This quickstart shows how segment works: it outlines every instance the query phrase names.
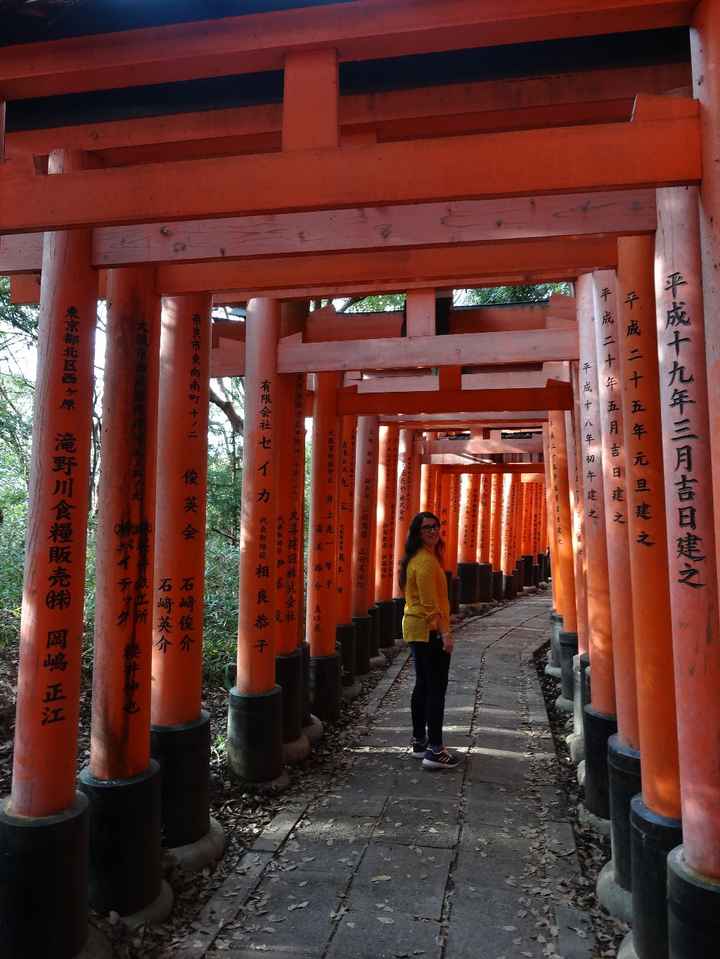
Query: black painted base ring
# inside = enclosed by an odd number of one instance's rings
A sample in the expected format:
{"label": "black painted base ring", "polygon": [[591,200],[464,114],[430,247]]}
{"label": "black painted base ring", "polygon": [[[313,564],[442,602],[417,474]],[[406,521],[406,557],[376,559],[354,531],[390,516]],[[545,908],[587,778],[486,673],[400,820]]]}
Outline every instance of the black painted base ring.
{"label": "black painted base ring", "polygon": [[341,624],[336,627],[336,648],[340,654],[341,672],[341,683],[343,687],[352,687],[355,682],[356,644],[356,630],[353,623]]}
{"label": "black painted base ring", "polygon": [[571,632],[561,631],[559,634],[559,645],[561,676],[561,695],[572,702],[574,696],[574,683],[573,662],[574,658],[578,651],[578,637],[576,632]]}
{"label": "black painted base ring", "polygon": [[405,601],[404,597],[395,597],[393,601],[395,608],[395,621],[394,636],[396,641],[402,640],[403,636],[402,629],[402,620],[404,615]]}
{"label": "black painted base ring", "polygon": [[603,714],[589,705],[584,708],[583,725],[585,745],[585,796],[584,805],[591,814],[601,819],[610,820],[609,790],[607,750],[609,738],[617,732],[617,721],[615,716]]}
{"label": "black painted base ring", "polygon": [[630,826],[630,809],[632,799],[641,792],[640,752],[625,744],[616,734],[608,739],[608,775],[612,846],[615,880],[622,889],[631,890],[632,885]]}
{"label": "black painted base ring", "polygon": [[667,863],[667,856],[671,850],[682,842],[681,821],[657,815],[645,805],[640,794],[632,798],[630,818],[633,917],[633,943],[638,959],[654,959],[668,955]]}
{"label": "black painted base ring", "polygon": [[504,573],[500,570],[497,570],[492,572],[492,594],[494,601],[501,602],[505,597]]}
{"label": "black painted base ring", "polygon": [[479,564],[476,562],[460,562],[458,565],[458,577],[460,582],[459,601],[462,604],[470,604],[478,602],[478,584]]}
{"label": "black painted base ring", "polygon": [[329,656],[315,657],[311,656],[310,663],[310,695],[312,712],[323,721],[336,721],[340,714],[341,694],[341,668],[340,657],[336,654]]}
{"label": "black painted base ring", "polygon": [[149,768],[138,776],[121,780],[101,780],[94,777],[88,768],[83,769],[78,778],[79,787],[90,801],[90,851],[89,900],[94,910],[106,914],[113,910],[121,916],[133,915],[153,903],[160,896],[162,882],[161,863],[161,776],[159,763],[152,759]]}
{"label": "black painted base ring", "polygon": [[88,935],[89,804],[85,795],[78,793],[71,808],[53,816],[34,818],[13,816],[8,810],[9,799],[4,801],[0,815],[0,935],[3,959],[27,959],[32,956],[52,956],[56,959],[72,959],[82,950]]}
{"label": "black painted base ring", "polygon": [[394,647],[395,642],[395,629],[394,625],[395,611],[394,600],[380,600],[376,604],[378,610],[379,622],[378,647],[380,651]]}
{"label": "black painted base ring", "polygon": [[209,713],[202,711],[199,719],[193,722],[169,726],[151,726],[151,755],[160,763],[161,775],[162,845],[166,847],[184,846],[196,842],[206,835],[210,829],[209,796],[209,781],[211,734]]}
{"label": "black painted base ring", "polygon": [[378,656],[379,652],[380,632],[381,627],[380,618],[380,610],[376,604],[369,608],[368,613],[371,622],[369,634],[369,658],[372,659]]}
{"label": "black painted base ring", "polygon": [[478,566],[478,584],[477,601],[480,603],[488,603],[492,601],[493,597],[493,577],[492,566],[488,563],[480,563]]}
{"label": "black painted base ring", "polygon": [[669,959],[716,959],[720,940],[720,881],[704,877],[689,867],[684,857],[683,846],[678,846],[670,852],[667,862],[668,897]]}
{"label": "black painted base ring", "polygon": [[291,653],[276,656],[275,668],[276,682],[282,689],[282,733],[283,743],[293,743],[301,736],[304,716],[303,661],[302,649],[298,647]]}
{"label": "black painted base ring", "polygon": [[359,677],[367,675],[370,671],[370,638],[371,620],[370,616],[355,616],[352,621],[355,627],[356,643],[355,649],[356,653],[355,671],[355,675]]}
{"label": "black painted base ring", "polygon": [[234,687],[229,694],[228,727],[227,749],[229,764],[235,776],[249,784],[269,783],[279,779],[283,772],[282,743],[282,689],[277,684],[269,692],[258,694],[244,694]]}

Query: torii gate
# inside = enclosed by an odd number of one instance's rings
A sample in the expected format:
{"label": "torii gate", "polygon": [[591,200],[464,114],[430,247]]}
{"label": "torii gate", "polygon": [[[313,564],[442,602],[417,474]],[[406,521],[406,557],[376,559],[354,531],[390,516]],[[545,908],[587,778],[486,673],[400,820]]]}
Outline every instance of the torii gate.
{"label": "torii gate", "polygon": [[[234,769],[249,780],[271,780],[282,772],[283,738],[302,751],[303,715],[286,724],[274,653],[284,657],[285,675],[299,675],[298,460],[305,403],[301,374],[315,373],[313,491],[309,601],[310,674],[315,706],[332,718],[342,680],[334,629],[350,616],[363,632],[376,590],[373,512],[380,423],[388,417],[403,430],[455,428],[482,421],[526,426],[546,420],[546,485],[558,624],[585,629],[594,683],[585,718],[587,812],[613,828],[612,889],[636,888],[634,947],[642,959],[666,950],[664,881],[654,883],[669,848],[669,945],[671,958],[712,954],[720,874],[720,780],[714,748],[720,726],[716,548],[720,511],[712,505],[720,490],[716,207],[718,0],[568,0],[559,13],[534,0],[488,4],[359,0],[237,17],[0,47],[0,97],[8,102],[8,133],[0,128],[0,273],[16,274],[17,295],[32,302],[40,268],[41,327],[13,790],[0,822],[0,841],[12,875],[0,914],[9,956],[53,944],[58,956],[76,956],[86,939],[87,803],[92,803],[93,902],[126,914],[162,899],[159,865],[160,781],[150,747],[150,658],[166,663],[172,614],[191,668],[159,670],[153,694],[153,751],[180,779],[189,767],[200,794],[207,722],[200,713],[198,669],[203,488],[202,431],[210,357],[210,301],[249,301],[245,340],[234,342],[231,362],[244,371],[248,399],[237,683],[230,700],[229,753]],[[339,96],[339,63],[660,28],[692,27],[692,64],[594,71],[523,84],[480,82],[461,88],[451,107],[441,86],[356,98]],[[25,99],[282,69],[283,103],[197,114],[20,131],[12,129],[12,109]],[[102,282],[113,304],[109,339],[103,480],[91,765],[75,792],[76,727],[86,519],[90,387],[95,306]],[[577,282],[577,329],[544,326],[438,330],[435,289],[561,279]],[[291,300],[390,290],[408,292],[406,332],[321,340]],[[341,419],[358,418],[352,560],[336,568],[336,476],[343,473]],[[575,362],[573,390],[554,382],[516,387],[469,385],[462,367]],[[508,572],[522,537],[517,481],[509,481],[504,511],[500,484],[490,484],[492,564]],[[341,388],[341,373],[436,368],[437,390]],[[286,577],[269,589],[276,516],[282,502]],[[632,800],[632,826],[642,837],[629,875],[629,803],[641,786],[641,801]],[[172,468],[157,510],[156,449]],[[200,795],[192,843],[212,833]],[[439,466],[449,476],[432,495],[457,497],[452,466]],[[583,549],[569,525],[571,496],[576,522],[585,515]],[[654,299],[661,333],[659,370],[654,365]],[[630,389],[658,382],[651,407]],[[663,96],[692,80],[697,98]],[[295,618],[272,622],[281,595]],[[654,636],[646,627],[652,604],[661,610]],[[658,580],[653,591],[642,581],[649,561]],[[175,564],[178,542],[187,550],[188,568]],[[58,844],[67,852],[48,861],[45,850]],[[172,765],[180,744],[190,766]],[[164,377],[158,429],[158,377]],[[294,441],[281,449],[287,422]],[[103,856],[117,864],[111,880]]]}

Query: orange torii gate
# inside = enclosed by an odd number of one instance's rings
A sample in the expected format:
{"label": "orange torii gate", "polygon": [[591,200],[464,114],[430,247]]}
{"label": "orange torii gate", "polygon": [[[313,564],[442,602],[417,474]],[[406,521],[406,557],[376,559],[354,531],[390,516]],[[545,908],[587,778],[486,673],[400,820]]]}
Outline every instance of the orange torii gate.
{"label": "orange torii gate", "polygon": [[[160,306],[201,297],[200,327],[206,329],[209,300],[249,304],[243,339],[220,335],[212,372],[245,376],[247,396],[237,664],[229,711],[228,755],[233,771],[249,784],[278,781],[310,715],[292,683],[309,673],[313,708],[332,722],[346,681],[380,663],[377,601],[392,602],[400,520],[376,528],[378,505],[387,518],[404,473],[385,457],[386,495],[377,498],[379,429],[434,432],[488,423],[562,426],[568,448],[556,450],[547,501],[556,606],[566,626],[586,624],[593,702],[585,711],[586,806],[612,823],[614,871],[631,861],[638,956],[651,959],[669,947],[671,959],[705,959],[716,947],[719,779],[712,749],[720,727],[716,697],[718,513],[706,477],[718,484],[715,298],[718,0],[570,0],[561,15],[535,0],[488,4],[361,0],[287,10],[9,45],[0,51],[0,273],[13,274],[16,297],[40,303],[41,318],[13,787],[0,819],[0,845],[11,878],[0,908],[3,947],[11,959],[52,948],[61,959],[74,959],[86,942],[88,861],[92,901],[125,914],[162,900],[158,865],[162,815],[169,826],[171,798],[159,794],[156,760],[180,783],[177,751],[166,747],[168,727],[192,726],[201,757],[205,725],[199,710],[200,501],[180,527],[173,510],[202,495],[203,456],[166,480],[173,494],[156,502],[155,446],[180,430],[168,402],[157,412]],[[658,29],[693,26],[692,60],[533,79],[520,100],[516,80],[455,85],[452,108],[444,85],[360,96],[342,94],[341,64],[520,43]],[[451,574],[459,535],[464,563],[488,557],[501,595],[520,584],[521,477],[535,463],[423,464],[422,505],[447,504]],[[19,129],[13,118],[26,100],[282,69],[283,102],[182,114]],[[111,320],[135,339],[109,338],[107,371],[117,390],[103,417],[108,436],[98,554],[98,609],[91,765],[75,789],[94,306],[101,290],[112,299]],[[646,402],[621,389],[625,431],[610,412],[613,373],[644,360],[591,326],[593,275],[627,276],[627,243],[655,233],[656,295],[660,379]],[[660,668],[626,584],[637,578],[640,548],[654,508],[667,514],[667,595],[658,589],[675,656],[674,684],[665,683],[667,710],[653,708],[644,670]],[[449,316],[435,290],[544,281],[576,281],[579,324],[528,317]],[[402,322],[370,320],[341,332],[325,318],[283,323],[284,301],[400,290],[409,294]],[[301,616],[302,415],[310,406],[315,424],[307,623]],[[617,710],[620,748],[612,755],[627,792],[640,788],[651,815],[633,805],[633,824],[649,841],[629,851],[623,802],[608,809],[606,746]],[[100,864],[119,808],[135,844],[119,851],[141,874],[130,899]],[[650,432],[634,402],[655,404],[654,457],[662,445],[664,501],[639,498],[650,454],[636,443]],[[470,382],[474,376],[540,373],[542,362],[578,362],[577,390],[550,377],[518,386]],[[569,525],[567,457],[576,434],[580,468],[568,478],[586,522],[581,558]],[[485,510],[472,554],[476,512],[459,527],[458,491],[477,489],[476,473],[485,473]],[[668,934],[654,918],[666,910],[662,876],[666,851],[678,840],[678,795],[682,795],[682,845],[670,853]],[[656,752],[659,729],[673,741],[672,693],[677,703],[678,768]],[[188,385],[200,425],[208,360],[200,337],[201,372]],[[386,380],[378,392],[341,386],[341,374],[360,372]],[[437,378],[429,390],[397,388],[392,371]],[[167,546],[178,534],[193,545],[187,574]],[[694,81],[698,100],[662,95]],[[648,253],[638,271],[627,298],[647,282]],[[357,416],[357,458],[342,448]],[[631,327],[633,299],[611,311]],[[200,776],[195,822],[207,824]],[[622,611],[609,601],[625,574]],[[175,670],[175,641],[189,664]],[[304,375],[314,374],[316,388],[305,395]],[[118,578],[118,555],[133,571]],[[292,396],[292,441],[285,436]],[[650,916],[660,938],[647,939]]]}

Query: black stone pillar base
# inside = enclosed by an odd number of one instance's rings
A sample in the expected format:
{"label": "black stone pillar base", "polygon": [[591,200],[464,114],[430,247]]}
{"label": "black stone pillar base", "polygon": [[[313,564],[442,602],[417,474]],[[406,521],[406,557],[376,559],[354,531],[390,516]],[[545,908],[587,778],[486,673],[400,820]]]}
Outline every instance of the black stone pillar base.
{"label": "black stone pillar base", "polygon": [[559,634],[559,644],[561,679],[561,695],[572,703],[574,696],[574,685],[573,664],[574,658],[578,651],[578,637],[576,632],[569,632],[561,631]]}
{"label": "black stone pillar base", "polygon": [[621,741],[616,733],[608,739],[608,774],[611,823],[612,854],[614,863],[615,880],[623,889],[632,890],[630,826],[630,811],[632,798],[641,793],[641,778],[640,753]]}
{"label": "black stone pillar base", "polygon": [[478,602],[478,584],[479,564],[475,562],[458,563],[458,576],[460,583],[459,602],[462,604],[472,604]]}
{"label": "black stone pillar base", "polygon": [[314,714],[324,721],[335,722],[338,718],[340,713],[341,693],[341,661],[337,653],[329,656],[311,657],[310,662],[310,689],[311,707]]}
{"label": "black stone pillar base", "polygon": [[492,572],[492,591],[493,599],[497,602],[501,602],[505,597],[504,574],[500,569]]}
{"label": "black stone pillar base", "polygon": [[533,585],[533,576],[532,572],[533,566],[533,556],[526,554],[521,557],[521,563],[523,567],[523,584],[525,587],[529,587]]}
{"label": "black stone pillar base", "polygon": [[459,613],[460,602],[459,598],[460,594],[460,582],[459,577],[452,575],[450,583],[450,590],[449,594],[450,606],[450,610],[451,614],[455,614]]}
{"label": "black stone pillar base", "polygon": [[511,574],[505,577],[505,598],[508,600],[512,600],[517,597],[518,583],[518,578],[516,573],[514,570]]}
{"label": "black stone pillar base", "polygon": [[336,647],[339,651],[341,664],[341,684],[343,688],[349,688],[355,685],[356,641],[356,631],[353,623],[337,625],[336,630]]}
{"label": "black stone pillar base", "polygon": [[669,959],[716,959],[720,940],[720,881],[703,876],[690,868],[685,859],[682,845],[670,851],[667,862],[668,924],[669,932]]}
{"label": "black stone pillar base", "polygon": [[488,563],[478,564],[478,590],[477,601],[480,603],[488,603],[492,601],[493,597],[493,579],[492,566]]}
{"label": "black stone pillar base", "polygon": [[603,714],[588,705],[584,711],[585,769],[585,796],[584,805],[588,812],[599,819],[609,821],[610,817],[608,766],[608,741],[617,731],[617,721],[615,716]]}
{"label": "black stone pillar base", "polygon": [[151,725],[151,754],[160,765],[161,783],[162,846],[167,847],[184,846],[198,841],[208,833],[210,826],[209,776],[211,736],[209,714],[202,710],[200,717],[194,722],[169,726]]}
{"label": "black stone pillar base", "polygon": [[0,813],[0,929],[3,959],[52,956],[58,959],[73,959],[84,948],[88,935],[89,803],[85,794],[77,793],[72,807],[56,815],[38,818],[18,817],[8,811],[9,799],[3,801]]}
{"label": "black stone pillar base", "polygon": [[532,586],[538,587],[541,580],[541,570],[539,564],[533,564],[531,572],[532,582]]}
{"label": "black stone pillar base", "polygon": [[630,827],[633,920],[632,943],[638,959],[666,959],[668,952],[667,866],[667,858],[670,851],[682,842],[682,828],[679,820],[659,816],[645,805],[640,794],[631,800]]}
{"label": "black stone pillar base", "polygon": [[276,683],[282,688],[282,739],[284,744],[294,742],[301,737],[304,717],[303,662],[303,649],[299,647],[290,654],[276,656]]}
{"label": "black stone pillar base", "polygon": [[355,671],[356,677],[360,678],[368,675],[370,671],[370,641],[371,619],[369,615],[354,617],[352,621],[355,628],[356,643],[355,650],[356,654]]}
{"label": "black stone pillar base", "polygon": [[143,911],[162,896],[161,852],[161,776],[159,763],[153,759],[146,771],[134,777],[121,780],[101,780],[94,777],[87,767],[79,774],[79,787],[90,802],[90,848],[89,901],[94,910],[106,914],[113,910],[121,916],[128,916]]}
{"label": "black stone pillar base", "polygon": [[379,633],[378,642],[379,650],[386,650],[394,647],[395,641],[395,628],[394,624],[395,614],[395,606],[393,600],[385,600],[376,603],[379,613]]}
{"label": "black stone pillar base", "polygon": [[312,716],[310,708],[310,695],[309,691],[310,681],[310,647],[306,640],[299,645],[302,664],[302,725],[303,731],[312,724]]}
{"label": "black stone pillar base", "polygon": [[395,641],[400,643],[403,639],[402,622],[404,614],[405,602],[404,597],[395,597],[393,601],[395,608]]}
{"label": "black stone pillar base", "polygon": [[371,621],[369,648],[369,655],[371,660],[378,657],[379,651],[380,627],[380,612],[376,603],[367,611]]}
{"label": "black stone pillar base", "polygon": [[277,684],[272,690],[261,694],[244,694],[234,687],[229,694],[228,733],[227,748],[229,764],[235,776],[246,784],[272,788],[281,788],[287,779],[283,764],[283,750],[282,689]]}
{"label": "black stone pillar base", "polygon": [[573,732],[567,738],[567,742],[573,762],[577,764],[583,760],[585,756],[583,722],[584,707],[588,704],[586,673],[589,666],[589,657],[587,653],[575,655],[573,662]]}
{"label": "black stone pillar base", "polygon": [[513,575],[517,575],[518,589],[519,594],[526,585],[525,576],[525,568],[522,559],[518,559],[513,570]]}

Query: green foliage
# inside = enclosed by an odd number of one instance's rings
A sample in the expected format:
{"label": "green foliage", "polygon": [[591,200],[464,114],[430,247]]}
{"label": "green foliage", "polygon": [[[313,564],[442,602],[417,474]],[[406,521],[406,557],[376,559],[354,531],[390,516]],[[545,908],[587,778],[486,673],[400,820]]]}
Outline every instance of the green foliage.
{"label": "green foliage", "polygon": [[505,286],[471,289],[460,289],[454,291],[454,306],[482,306],[533,303],[545,302],[552,294],[572,295],[572,289],[570,283],[546,283],[537,285],[513,286]]}

